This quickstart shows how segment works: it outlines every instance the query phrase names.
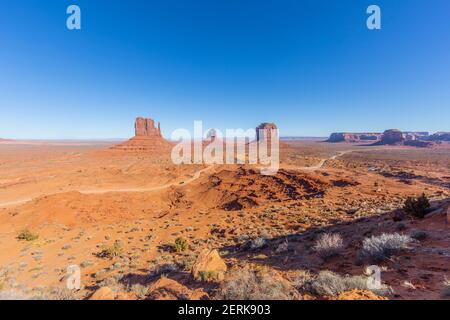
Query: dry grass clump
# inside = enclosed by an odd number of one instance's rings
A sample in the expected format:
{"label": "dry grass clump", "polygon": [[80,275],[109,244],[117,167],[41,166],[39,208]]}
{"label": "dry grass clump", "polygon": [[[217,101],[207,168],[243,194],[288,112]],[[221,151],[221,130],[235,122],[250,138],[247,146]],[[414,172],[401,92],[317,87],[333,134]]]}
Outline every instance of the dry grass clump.
{"label": "dry grass clump", "polygon": [[327,259],[337,255],[343,251],[344,247],[342,237],[338,234],[334,234],[326,233],[321,235],[314,245],[314,251],[318,253],[318,255],[325,259]]}
{"label": "dry grass clump", "polygon": [[39,237],[39,235],[31,232],[31,231],[27,229],[23,229],[18,233],[17,238],[18,240],[31,241],[37,240]]}
{"label": "dry grass clump", "polygon": [[302,285],[301,289],[312,294],[320,296],[335,296],[340,293],[349,291],[354,290],[367,290],[371,291],[368,287],[367,277],[363,276],[342,276],[330,271],[321,271],[317,276],[306,280]]}
{"label": "dry grass clump", "polygon": [[103,258],[107,258],[111,259],[115,257],[119,256],[122,254],[123,250],[122,246],[117,242],[110,246],[102,246],[101,251],[98,253],[97,254],[98,257]]}
{"label": "dry grass clump", "polygon": [[224,300],[291,300],[295,298],[295,290],[289,283],[272,272],[266,269],[257,270],[248,268],[242,269],[234,269],[227,274],[225,279],[218,290],[215,296],[215,299]]}
{"label": "dry grass clump", "polygon": [[363,247],[360,253],[360,258],[364,260],[366,259],[375,261],[379,262],[387,259],[403,250],[408,249],[408,244],[414,240],[410,236],[394,233],[392,234],[383,234],[379,236],[373,236],[369,238],[364,239],[363,243]]}

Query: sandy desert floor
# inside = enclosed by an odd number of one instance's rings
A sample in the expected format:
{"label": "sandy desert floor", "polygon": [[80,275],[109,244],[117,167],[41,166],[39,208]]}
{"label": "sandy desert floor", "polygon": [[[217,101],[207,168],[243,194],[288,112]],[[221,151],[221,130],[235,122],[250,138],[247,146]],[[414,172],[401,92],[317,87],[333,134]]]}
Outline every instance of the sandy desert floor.
{"label": "sandy desert floor", "polygon": [[[293,284],[301,275],[311,277],[327,269],[341,275],[362,276],[367,265],[358,261],[358,253],[364,238],[383,233],[409,234],[420,231],[427,236],[412,243],[408,249],[380,264],[384,284],[389,287],[388,299],[440,299],[450,277],[450,228],[446,221],[446,212],[450,204],[450,148],[420,149],[401,147],[374,147],[295,140],[283,143],[280,170],[276,176],[262,176],[257,168],[247,165],[173,165],[167,156],[109,150],[113,142],[74,144],[61,142],[57,144],[0,143],[0,290],[31,298],[89,298],[98,288],[111,287],[115,299],[179,298],[181,294],[189,298],[213,298],[221,286],[220,282],[199,281],[192,278],[190,268],[204,248],[217,249],[229,269],[244,268],[263,268],[274,273],[295,289],[295,298],[312,299],[332,299],[331,295],[312,293]],[[435,213],[421,221],[405,217],[395,220],[408,196],[417,196],[424,193],[431,199]],[[324,260],[313,249],[315,241],[323,233],[339,233],[344,240],[344,250],[338,255]],[[81,267],[81,290],[66,292],[67,268],[70,264]],[[180,253],[172,249],[176,238],[185,238],[190,246]],[[17,236],[25,228],[39,237],[32,241],[19,240]],[[116,243],[121,251],[107,257],[99,253]],[[361,294],[356,291],[339,295],[343,298],[358,298]]]}

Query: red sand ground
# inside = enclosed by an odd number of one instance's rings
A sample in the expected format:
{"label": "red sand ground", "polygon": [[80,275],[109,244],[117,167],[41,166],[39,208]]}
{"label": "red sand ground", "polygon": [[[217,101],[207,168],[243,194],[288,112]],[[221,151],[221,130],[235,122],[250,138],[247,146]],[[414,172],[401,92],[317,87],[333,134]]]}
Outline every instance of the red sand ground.
{"label": "red sand ground", "polygon": [[[81,265],[83,289],[75,294],[77,298],[88,297],[97,287],[110,283],[118,275],[146,286],[157,280],[148,277],[151,269],[164,264],[180,264],[206,247],[219,249],[229,266],[262,265],[278,270],[284,278],[296,270],[308,270],[313,273],[328,269],[341,274],[361,275],[365,267],[355,262],[363,237],[386,232],[409,233],[413,230],[425,230],[429,235],[427,239],[414,244],[412,249],[384,263],[383,280],[395,290],[390,299],[420,299],[439,298],[450,266],[450,247],[449,228],[445,221],[445,212],[425,220],[394,222],[391,217],[392,212],[401,207],[406,197],[425,193],[436,201],[435,206],[447,209],[450,192],[450,151],[445,148],[425,151],[406,147],[365,147],[349,144],[333,144],[303,141],[295,141],[283,145],[281,168],[276,176],[262,176],[257,167],[229,165],[202,166],[198,165],[174,166],[165,152],[158,155],[127,150],[110,150],[111,143],[23,143],[1,142],[0,147],[0,251],[1,281],[7,289],[19,291],[29,296],[35,296],[50,288],[64,287],[67,266],[74,264]],[[342,234],[347,245],[344,254],[325,262],[311,250],[316,233],[329,230]],[[215,286],[194,282],[180,266],[178,271],[168,272],[169,276],[192,289],[200,289],[210,295],[214,294]],[[270,245],[254,253],[239,250],[242,241],[260,236],[267,238]],[[112,245],[116,240],[121,242],[123,252],[112,260],[96,256],[103,245]],[[190,241],[189,251],[181,254],[172,252],[166,247],[180,236]],[[19,241],[16,236],[24,227],[40,236],[36,241]],[[290,238],[291,253],[277,253],[274,246]],[[140,298],[134,291],[127,293],[134,298]]]}

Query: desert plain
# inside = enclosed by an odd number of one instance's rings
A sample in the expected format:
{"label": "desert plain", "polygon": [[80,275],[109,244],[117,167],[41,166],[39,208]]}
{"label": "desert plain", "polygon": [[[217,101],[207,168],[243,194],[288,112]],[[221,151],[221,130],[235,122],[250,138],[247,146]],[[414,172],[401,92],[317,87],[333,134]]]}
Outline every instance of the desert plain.
{"label": "desert plain", "polygon": [[[280,169],[276,175],[265,176],[253,165],[173,165],[167,148],[158,145],[157,150],[142,148],[122,148],[123,141],[25,141],[4,140],[0,142],[0,295],[28,299],[387,299],[444,299],[450,297],[450,230],[447,213],[450,205],[450,148],[446,144],[431,148],[396,145],[371,145],[351,142],[331,143],[323,140],[287,139],[280,143]],[[384,234],[407,237],[406,246],[376,261],[366,260],[361,254],[365,240]],[[410,217],[403,209],[406,199],[424,194],[430,201],[430,208],[422,219]],[[375,265],[381,270],[381,289],[366,288],[367,267]],[[66,286],[72,275],[67,267],[79,266],[81,287],[74,289]],[[327,239],[324,234],[332,239],[330,252],[322,252],[318,243]],[[249,292],[236,290],[243,282]],[[342,281],[337,285],[327,282]]]}

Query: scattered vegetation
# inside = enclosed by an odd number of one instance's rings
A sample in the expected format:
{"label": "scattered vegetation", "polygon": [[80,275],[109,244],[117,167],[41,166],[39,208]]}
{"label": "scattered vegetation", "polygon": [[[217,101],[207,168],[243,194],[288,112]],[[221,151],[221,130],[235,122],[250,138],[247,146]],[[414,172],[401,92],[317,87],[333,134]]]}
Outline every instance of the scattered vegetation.
{"label": "scattered vegetation", "polygon": [[131,292],[135,293],[137,297],[141,299],[145,299],[148,291],[148,286],[147,286],[140,284],[133,284],[129,290]]}
{"label": "scattered vegetation", "polygon": [[292,288],[287,281],[282,281],[272,273],[267,270],[257,270],[246,268],[242,269],[235,269],[229,272],[215,295],[215,299],[224,300],[289,300],[293,299]]}
{"label": "scattered vegetation", "polygon": [[409,215],[415,218],[423,219],[428,212],[430,205],[429,200],[425,194],[422,194],[420,197],[416,198],[408,197],[404,204],[403,210]]}
{"label": "scattered vegetation", "polygon": [[335,296],[340,293],[349,291],[354,290],[364,290],[373,291],[368,286],[368,278],[364,276],[341,276],[337,274],[330,271],[321,271],[317,276],[309,279],[306,279],[302,286],[298,289],[302,289],[307,292],[320,296]]}
{"label": "scattered vegetation", "polygon": [[75,300],[79,299],[75,291],[62,287],[58,287],[56,288],[51,288],[48,294],[43,297],[46,300]]}
{"label": "scattered vegetation", "polygon": [[181,237],[178,237],[175,241],[174,246],[174,250],[175,248],[176,252],[183,252],[187,250],[189,246],[188,241],[185,239]]}
{"label": "scattered vegetation", "polygon": [[188,271],[190,271],[195,262],[197,257],[193,254],[189,254],[182,257],[178,262],[178,264],[181,270]]}
{"label": "scattered vegetation", "polygon": [[4,291],[0,292],[0,301],[5,300],[28,300],[28,297],[25,296],[15,291]]}
{"label": "scattered vegetation", "polygon": [[205,282],[209,282],[217,280],[219,278],[219,274],[217,272],[211,271],[202,271],[199,273],[200,279],[201,281]]}
{"label": "scattered vegetation", "polygon": [[96,254],[98,255],[96,256],[103,258],[107,258],[111,259],[115,257],[119,256],[122,254],[123,250],[122,246],[117,242],[116,242],[111,246],[103,246],[100,252]]}
{"label": "scattered vegetation", "polygon": [[360,253],[360,259],[367,259],[377,261],[382,261],[396,254],[402,250],[407,249],[409,244],[413,239],[409,236],[393,233],[395,234],[383,234],[379,236],[373,236],[369,238],[364,239],[363,243],[363,247]]}
{"label": "scattered vegetation", "polygon": [[248,248],[252,250],[256,250],[261,249],[265,247],[267,243],[266,239],[262,237],[260,237],[250,240],[247,246]]}
{"label": "scattered vegetation", "polygon": [[337,255],[342,251],[344,247],[342,237],[338,234],[334,234],[326,233],[321,235],[314,245],[314,249],[321,257],[325,259],[330,258]]}
{"label": "scattered vegetation", "polygon": [[24,229],[18,233],[17,238],[18,240],[31,241],[37,240],[39,237],[39,235],[31,232],[30,230],[26,229]]}

